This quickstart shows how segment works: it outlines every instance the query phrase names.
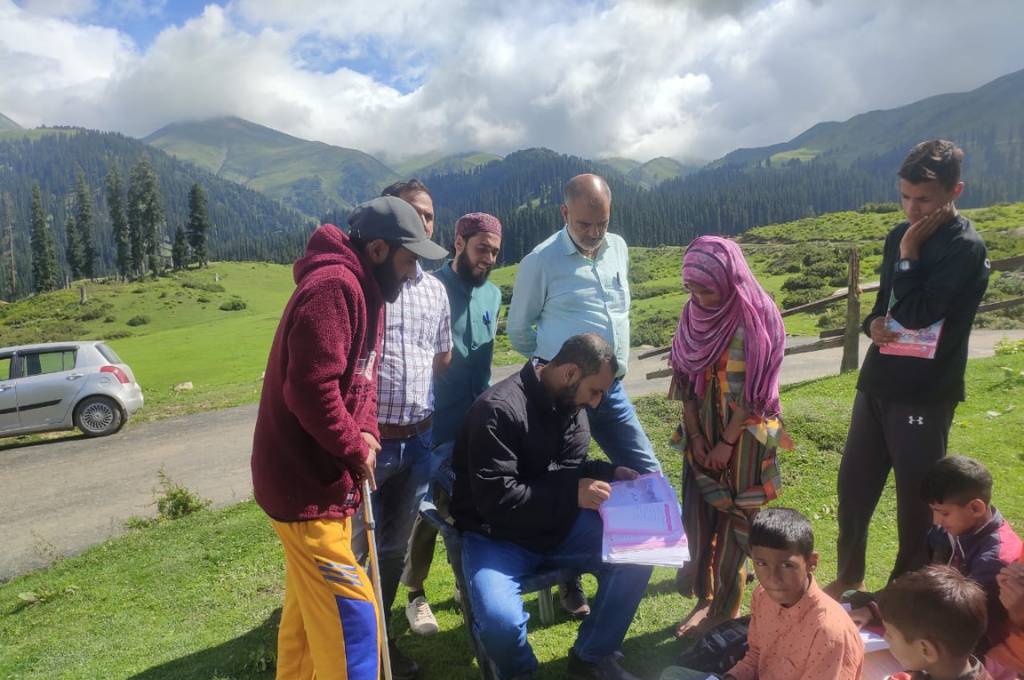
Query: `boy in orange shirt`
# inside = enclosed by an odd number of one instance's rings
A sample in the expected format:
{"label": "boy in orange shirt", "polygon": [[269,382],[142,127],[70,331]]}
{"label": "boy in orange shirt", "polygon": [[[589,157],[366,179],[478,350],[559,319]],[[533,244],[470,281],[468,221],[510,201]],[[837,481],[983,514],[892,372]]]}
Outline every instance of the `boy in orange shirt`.
{"label": "boy in orange shirt", "polygon": [[856,627],[844,609],[820,589],[813,576],[818,561],[811,524],[800,512],[786,508],[769,508],[759,512],[750,526],[749,543],[755,571],[760,584],[753,594],[747,653],[726,675],[726,680],[858,680],[862,674],[863,646]]}

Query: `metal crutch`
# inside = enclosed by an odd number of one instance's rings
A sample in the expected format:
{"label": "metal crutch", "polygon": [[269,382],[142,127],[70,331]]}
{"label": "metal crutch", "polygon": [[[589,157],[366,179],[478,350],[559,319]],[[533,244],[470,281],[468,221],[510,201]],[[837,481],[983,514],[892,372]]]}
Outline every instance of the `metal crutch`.
{"label": "metal crutch", "polygon": [[389,653],[387,624],[384,611],[377,550],[375,539],[375,522],[373,513],[369,480],[364,479],[362,485],[364,518],[366,533],[370,577],[378,607],[378,623],[383,636],[382,647],[383,676],[385,680],[392,680],[392,672]]}

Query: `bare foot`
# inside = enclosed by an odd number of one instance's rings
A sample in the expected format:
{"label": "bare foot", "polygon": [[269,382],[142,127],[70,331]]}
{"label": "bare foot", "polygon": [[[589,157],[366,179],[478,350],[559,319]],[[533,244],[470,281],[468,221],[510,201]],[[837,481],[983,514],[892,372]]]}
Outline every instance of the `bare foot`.
{"label": "bare foot", "polygon": [[713,616],[706,616],[693,630],[689,635],[695,637],[701,637],[717,626],[736,617],[731,616],[727,613],[721,613]]}
{"label": "bare foot", "polygon": [[707,616],[711,602],[707,600],[698,600],[697,604],[676,628],[674,633],[676,638],[682,638],[691,635],[696,628],[702,623]]}
{"label": "bare foot", "polygon": [[835,580],[823,589],[828,596],[837,601],[841,600],[843,593],[849,590],[856,590],[860,591],[864,590],[864,582],[854,583],[847,583],[837,580]]}

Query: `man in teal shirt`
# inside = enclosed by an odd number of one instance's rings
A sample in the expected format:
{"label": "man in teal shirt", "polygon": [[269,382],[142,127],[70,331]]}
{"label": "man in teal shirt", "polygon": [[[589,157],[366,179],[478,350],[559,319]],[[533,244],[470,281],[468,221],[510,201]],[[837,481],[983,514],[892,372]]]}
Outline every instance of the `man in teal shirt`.
{"label": "man in teal shirt", "polygon": [[[629,358],[630,344],[628,264],[629,249],[621,236],[608,232],[611,210],[611,192],[606,181],[598,175],[584,174],[573,178],[565,185],[561,210],[565,226],[540,244],[521,261],[514,285],[507,326],[510,343],[519,353],[546,361],[554,357],[568,338],[582,333],[598,333],[614,348],[619,370],[613,385],[597,408],[586,408],[592,436],[613,463],[644,473],[661,470],[653,448],[622,385]],[[574,616],[585,616],[590,612],[578,581],[561,586],[561,605]]]}
{"label": "man in teal shirt", "polygon": [[[477,397],[489,387],[495,335],[501,298],[500,289],[486,280],[497,259],[501,242],[501,222],[495,217],[485,213],[469,213],[456,222],[455,257],[432,274],[446,287],[451,311],[452,359],[447,372],[434,378],[433,459],[437,461],[444,457],[450,457],[454,441],[466,414]],[[405,608],[412,632],[429,636],[439,630],[425,593],[424,585],[433,557],[437,530],[417,517],[411,536],[402,581],[409,588],[409,603]]]}

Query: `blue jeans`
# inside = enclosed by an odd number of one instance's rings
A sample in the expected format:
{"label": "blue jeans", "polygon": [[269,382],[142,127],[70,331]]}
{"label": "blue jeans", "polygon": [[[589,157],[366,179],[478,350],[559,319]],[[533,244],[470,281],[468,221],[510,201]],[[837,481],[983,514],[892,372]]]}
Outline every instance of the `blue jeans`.
{"label": "blue jeans", "polygon": [[661,466],[654,453],[653,447],[642,427],[620,379],[616,379],[612,386],[596,409],[586,408],[592,436],[607,456],[615,465],[623,466],[636,470],[642,474],[661,470]]}
{"label": "blue jeans", "polygon": [[[402,440],[384,439],[376,460],[375,477],[377,488],[371,497],[375,522],[376,541],[381,581],[383,611],[389,616],[404,565],[406,552],[414,521],[418,514],[421,500],[426,491],[431,459],[431,431],[422,433]],[[353,519],[352,547],[357,559],[365,566],[368,554],[365,525],[362,508]]]}
{"label": "blue jeans", "polygon": [[653,568],[639,565],[608,565],[601,561],[602,522],[597,512],[582,509],[568,536],[554,549],[545,553],[534,552],[512,542],[489,538],[474,532],[464,532],[462,539],[462,565],[475,622],[475,633],[494,662],[501,678],[510,678],[535,671],[538,664],[527,639],[527,614],[523,606],[520,579],[541,572],[556,569],[573,569],[594,573],[600,585],[590,614],[580,626],[574,650],[583,661],[597,662],[619,649],[646,588]]}

